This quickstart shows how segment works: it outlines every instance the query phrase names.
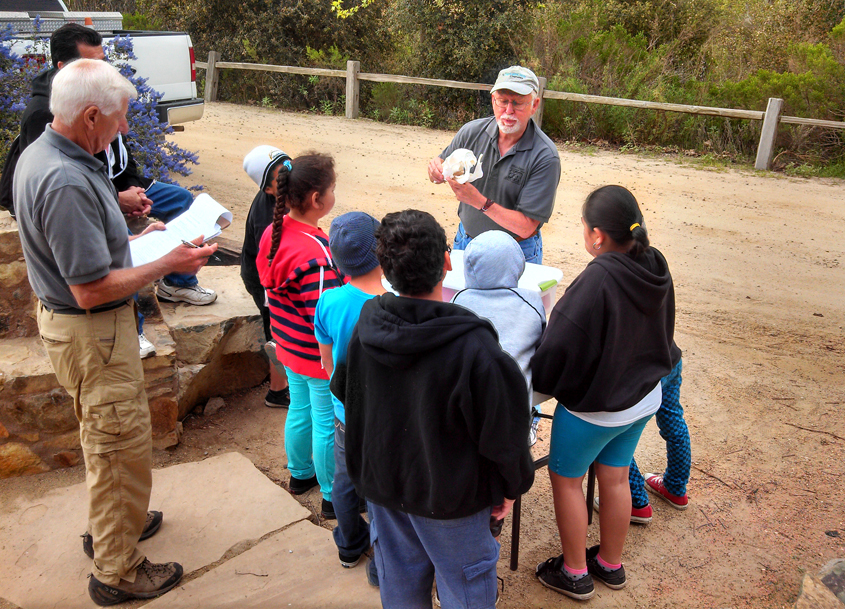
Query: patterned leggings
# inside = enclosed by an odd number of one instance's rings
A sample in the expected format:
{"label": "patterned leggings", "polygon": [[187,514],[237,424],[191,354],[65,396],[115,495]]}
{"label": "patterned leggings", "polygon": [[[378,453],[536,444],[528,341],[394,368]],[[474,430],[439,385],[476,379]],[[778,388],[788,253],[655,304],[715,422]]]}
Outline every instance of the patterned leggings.
{"label": "patterned leggings", "polygon": [[[669,374],[661,380],[663,396],[661,406],[655,416],[659,431],[667,446],[667,465],[663,479],[664,485],[669,492],[677,496],[686,495],[686,486],[690,476],[691,458],[690,437],[679,398],[682,379],[682,359]],[[637,466],[636,461],[632,459],[629,472],[629,480],[633,508],[644,508],[649,502],[644,479]]]}

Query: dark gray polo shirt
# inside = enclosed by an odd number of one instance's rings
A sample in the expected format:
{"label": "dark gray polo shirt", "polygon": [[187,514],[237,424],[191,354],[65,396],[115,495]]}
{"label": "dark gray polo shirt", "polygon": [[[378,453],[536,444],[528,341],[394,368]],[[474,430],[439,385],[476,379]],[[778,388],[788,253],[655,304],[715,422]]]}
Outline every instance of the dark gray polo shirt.
{"label": "dark gray polo shirt", "polygon": [[73,142],[56,132],[48,125],[44,133],[21,154],[14,176],[14,196],[20,235],[30,283],[36,296],[51,309],[79,308],[68,286],[87,283],[102,278],[113,270],[132,267],[126,224],[118,204],[117,194],[107,174],[105,165]]}
{"label": "dark gray polo shirt", "polygon": [[[471,149],[477,158],[483,153],[482,165],[484,176],[472,183],[483,195],[505,208],[518,211],[542,224],[548,221],[554,209],[555,196],[561,173],[559,154],[555,145],[536,125],[531,118],[525,132],[518,142],[502,157],[499,152],[498,141],[498,126],[494,117],[473,120],[464,125],[440,156],[443,160],[456,149],[462,148]],[[460,202],[458,213],[467,234],[473,238],[489,230],[505,230],[486,215],[470,205]],[[514,233],[506,232],[519,239]]]}

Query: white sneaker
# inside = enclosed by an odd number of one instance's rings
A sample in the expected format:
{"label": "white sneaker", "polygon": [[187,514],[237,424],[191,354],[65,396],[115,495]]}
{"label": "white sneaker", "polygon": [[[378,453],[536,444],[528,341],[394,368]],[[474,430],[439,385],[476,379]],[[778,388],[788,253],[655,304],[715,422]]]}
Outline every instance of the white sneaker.
{"label": "white sneaker", "polygon": [[538,437],[538,428],[540,421],[540,417],[534,417],[531,424],[529,432],[529,446],[533,446],[536,444]]}
{"label": "white sneaker", "polygon": [[216,300],[217,295],[214,291],[203,288],[198,285],[187,287],[177,287],[169,284],[166,279],[162,279],[159,283],[157,289],[157,295],[159,299],[172,302],[184,302],[199,306],[211,304]]}
{"label": "white sneaker", "polygon": [[145,337],[143,333],[138,335],[140,348],[140,358],[144,359],[153,355],[155,355],[156,351],[155,345]]}

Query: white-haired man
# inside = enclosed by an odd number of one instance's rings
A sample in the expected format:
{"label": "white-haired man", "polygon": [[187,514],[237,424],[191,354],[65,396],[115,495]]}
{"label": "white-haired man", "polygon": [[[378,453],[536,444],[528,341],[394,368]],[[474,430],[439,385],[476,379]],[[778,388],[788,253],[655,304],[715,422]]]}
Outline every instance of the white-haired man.
{"label": "white-haired man", "polygon": [[[527,262],[542,264],[542,238],[540,229],[553,213],[556,191],[560,178],[560,163],[559,154],[554,144],[531,119],[539,105],[539,81],[532,71],[521,66],[512,66],[500,71],[491,92],[494,117],[478,119],[464,125],[440,155],[431,160],[428,166],[429,179],[435,183],[448,182],[459,201],[458,213],[461,221],[452,248],[463,251],[471,239],[488,230],[504,230],[519,242]],[[471,149],[478,159],[482,153],[483,177],[471,183],[462,184],[443,177],[443,162],[455,149]]]}
{"label": "white-haired man", "polygon": [[94,59],[80,59],[65,66],[53,80],[49,109],[55,118],[42,135],[22,153],[15,172],[14,191],[21,240],[30,282],[40,301],[37,316],[40,333],[58,379],[73,398],[85,462],[89,501],[89,531],[94,564],[88,592],[97,604],[109,605],[135,598],[150,598],[173,588],[182,577],[182,567],[176,563],[153,564],[136,548],[139,539],[155,532],[161,524],[161,512],[147,512],[151,488],[151,427],[131,296],[142,287],[170,272],[197,272],[217,247],[178,247],[155,262],[133,269],[125,223],[105,164],[93,156],[106,148],[119,131],[127,132],[126,112],[129,99],[137,95],[133,86],[110,65]]}

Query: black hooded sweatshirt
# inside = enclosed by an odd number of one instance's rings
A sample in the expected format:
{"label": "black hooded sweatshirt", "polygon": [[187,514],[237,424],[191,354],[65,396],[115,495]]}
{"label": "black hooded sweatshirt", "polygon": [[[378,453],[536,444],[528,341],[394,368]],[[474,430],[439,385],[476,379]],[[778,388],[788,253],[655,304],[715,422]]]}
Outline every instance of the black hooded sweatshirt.
{"label": "black hooded sweatshirt", "polygon": [[332,390],[346,407],[346,452],[349,474],[359,494],[386,508],[435,519],[463,518],[527,492],[533,482],[534,469],[527,442],[530,421],[524,379],[516,362],[500,348],[494,326],[470,311],[456,305],[387,294],[366,302],[349,344],[346,366],[340,366],[333,376]]}
{"label": "black hooded sweatshirt", "polygon": [[675,314],[674,288],[666,260],[656,248],[648,248],[637,260],[621,252],[598,255],[572,283],[554,307],[540,345],[531,361],[535,391],[552,395],[569,410],[575,412],[618,412],[634,406],[652,390],[680,359],[681,353],[673,341]]}

